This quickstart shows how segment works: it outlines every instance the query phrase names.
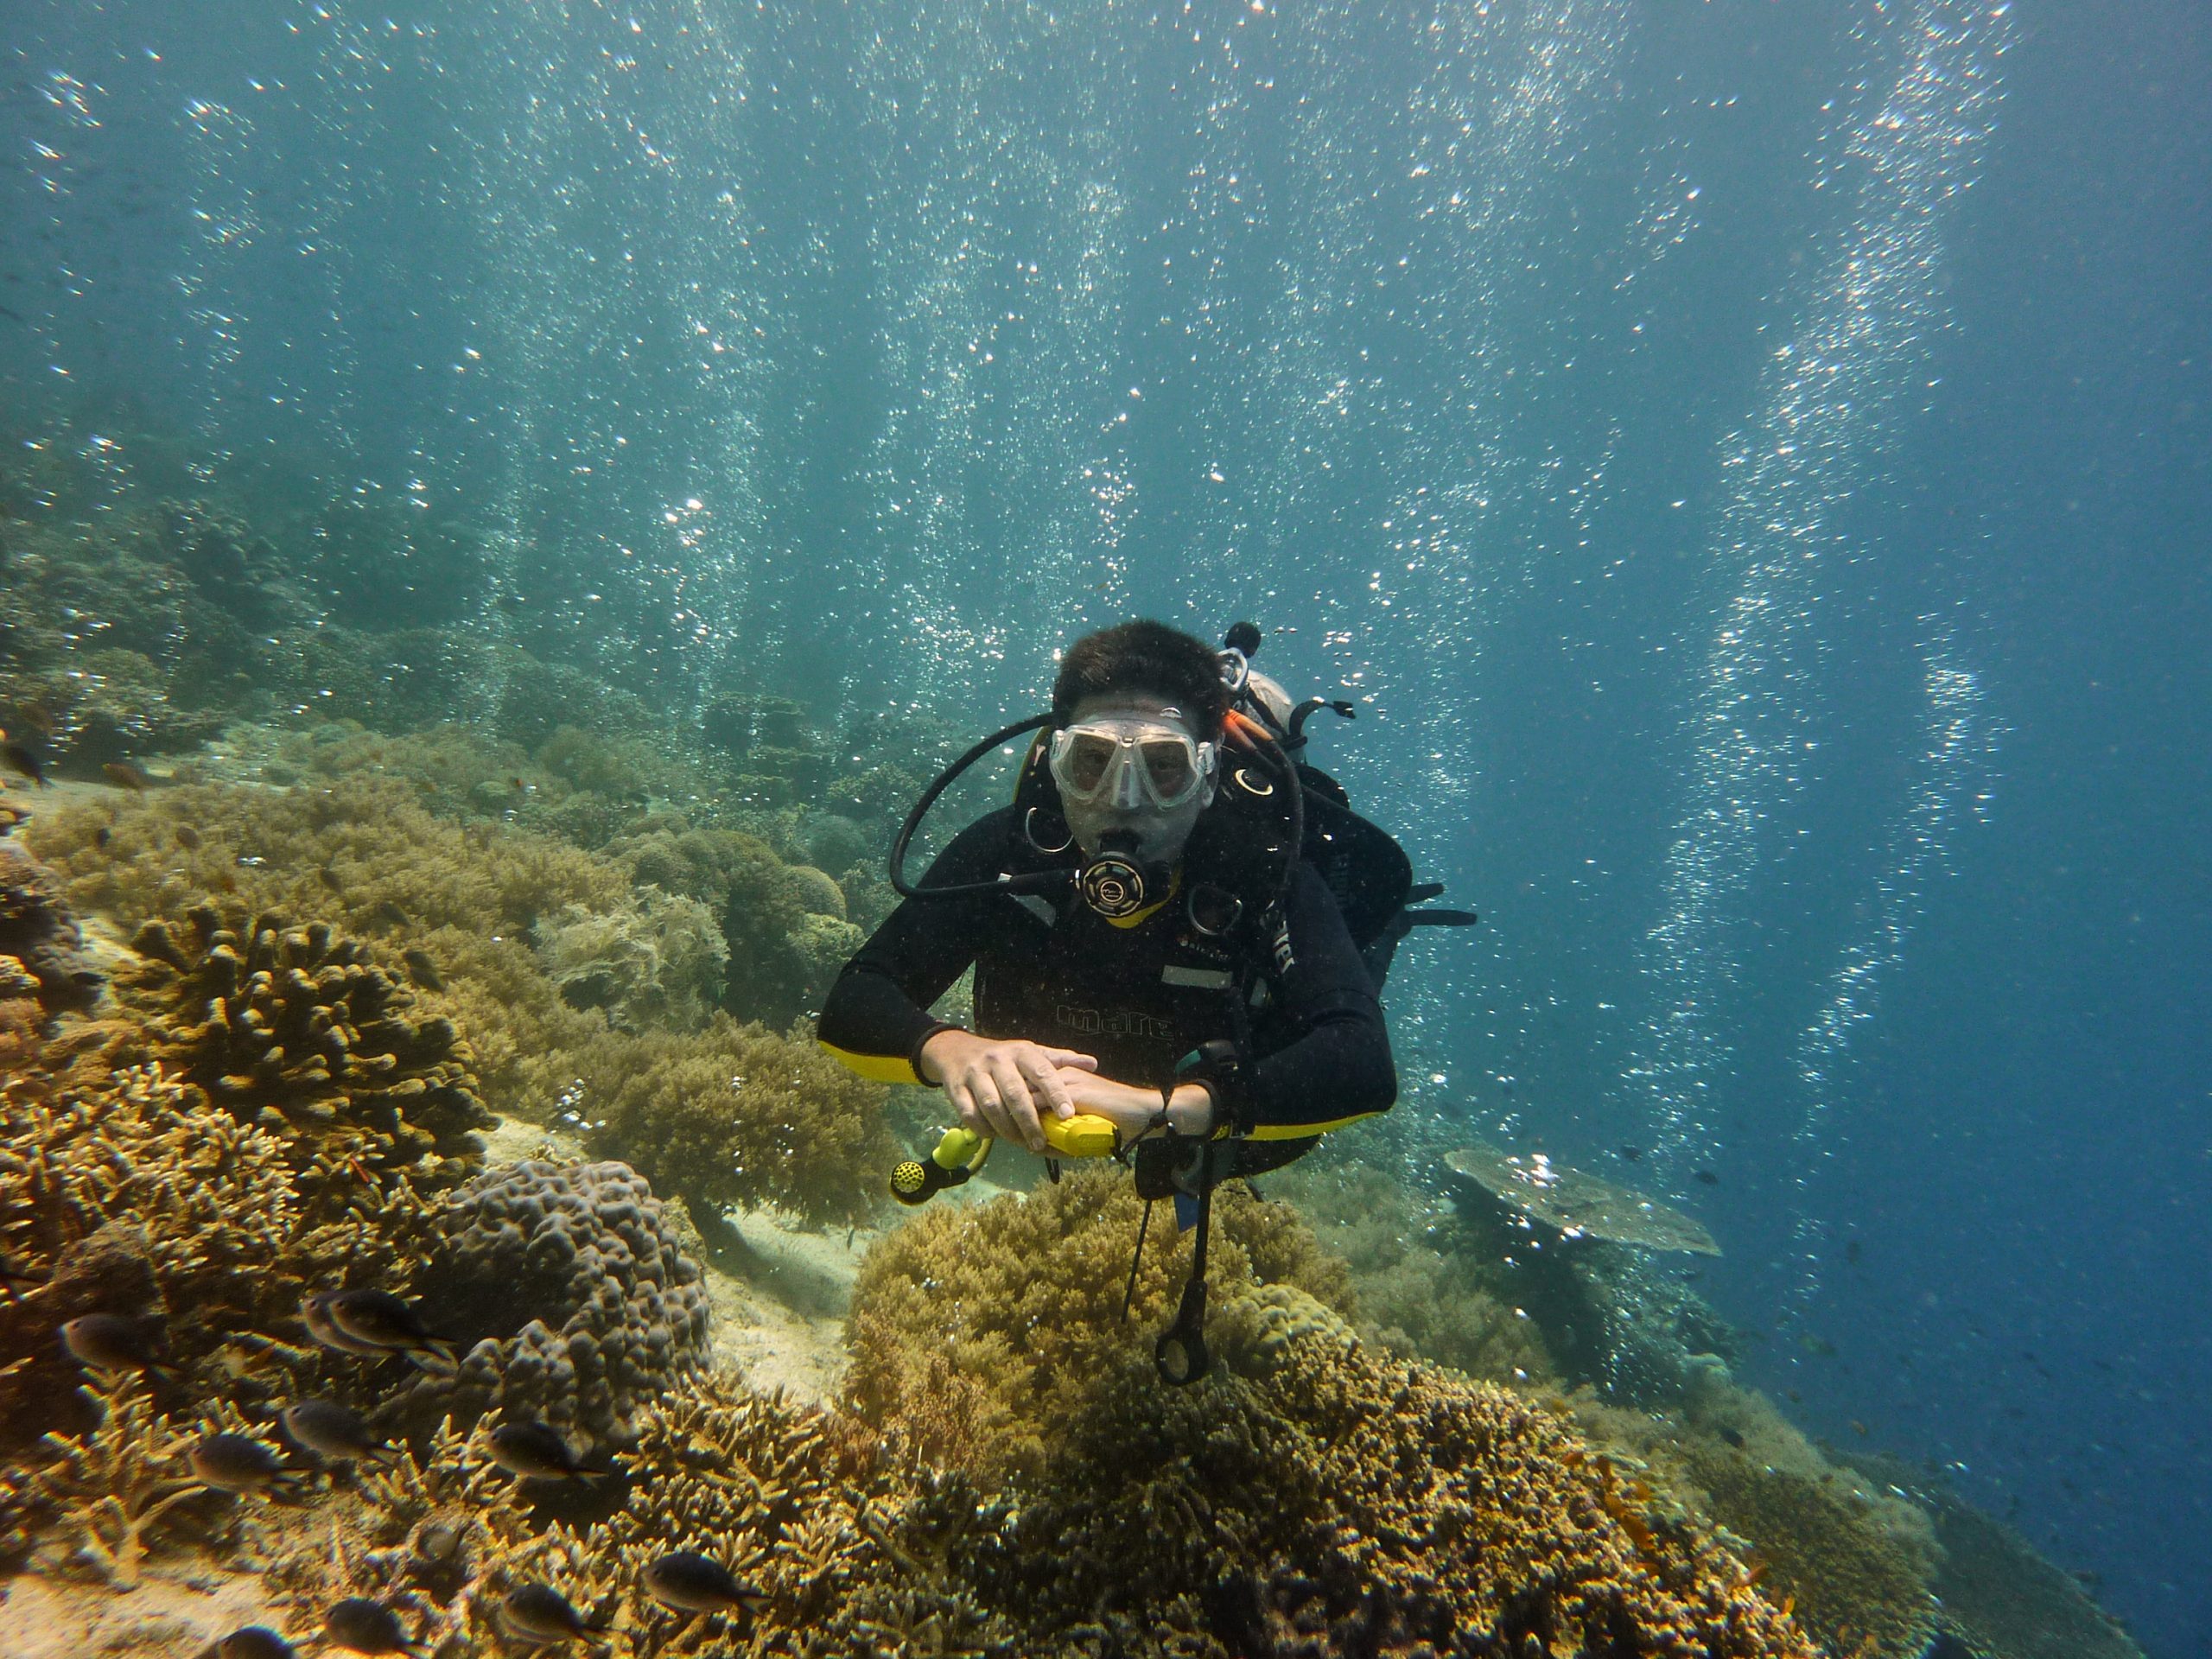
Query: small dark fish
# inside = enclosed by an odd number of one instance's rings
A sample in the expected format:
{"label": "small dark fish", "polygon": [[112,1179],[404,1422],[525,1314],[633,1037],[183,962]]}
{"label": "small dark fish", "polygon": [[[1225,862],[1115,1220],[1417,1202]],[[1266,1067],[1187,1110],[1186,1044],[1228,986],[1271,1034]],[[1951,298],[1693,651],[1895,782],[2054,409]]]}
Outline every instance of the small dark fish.
{"label": "small dark fish", "polygon": [[1807,1352],[1819,1356],[1831,1357],[1835,1357],[1839,1351],[1834,1343],[1824,1338],[1809,1333],[1799,1337],[1799,1345]]}
{"label": "small dark fish", "polygon": [[416,1535],[415,1542],[417,1554],[423,1560],[437,1566],[453,1566],[460,1561],[464,1540],[461,1529],[447,1522],[431,1521],[423,1525]]}
{"label": "small dark fish", "polygon": [[364,1357],[385,1358],[390,1351],[379,1344],[360,1341],[348,1335],[334,1323],[328,1306],[333,1293],[321,1293],[307,1298],[302,1306],[302,1318],[311,1337],[321,1345],[337,1351]]}
{"label": "small dark fish", "polygon": [[0,1287],[3,1287],[12,1294],[20,1295],[23,1287],[34,1287],[44,1281],[42,1276],[31,1271],[12,1255],[0,1254]]}
{"label": "small dark fish", "polygon": [[1867,1436],[1870,1433],[1869,1427],[1861,1421],[1854,1419],[1849,1421],[1849,1426],[1853,1433],[1862,1437]]}
{"label": "small dark fish", "polygon": [[201,839],[197,830],[191,824],[180,823],[173,826],[172,835],[176,843],[188,850],[198,850],[201,844]]}
{"label": "small dark fish", "polygon": [[279,1455],[263,1443],[240,1434],[219,1433],[205,1436],[189,1451],[187,1460],[195,1478],[207,1485],[234,1494],[261,1493],[290,1476]]}
{"label": "small dark fish", "polygon": [[327,1639],[335,1645],[360,1654],[374,1656],[392,1653],[417,1654],[417,1645],[409,1638],[397,1615],[384,1604],[365,1598],[351,1597],[335,1603],[326,1614],[325,1625]]}
{"label": "small dark fish", "polygon": [[50,786],[41,762],[25,746],[11,741],[0,744],[0,760],[3,760],[6,766],[29,780],[35,786],[42,788]]}
{"label": "small dark fish", "polygon": [[524,1479],[569,1479],[582,1483],[595,1478],[580,1466],[563,1436],[550,1426],[533,1420],[523,1419],[503,1423],[493,1430],[489,1438],[491,1459],[500,1467]]}
{"label": "small dark fish", "polygon": [[323,1299],[324,1308],[335,1328],[349,1338],[380,1349],[415,1355],[429,1351],[448,1359],[452,1339],[438,1336],[426,1328],[410,1304],[395,1294],[371,1288],[358,1288],[330,1293]]}
{"label": "small dark fish", "polygon": [[589,1630],[582,1615],[564,1596],[549,1586],[533,1583],[515,1588],[504,1598],[500,1608],[503,1621],[515,1635],[535,1643],[551,1643],[586,1637]]}
{"label": "small dark fish", "polygon": [[1862,1259],[1863,1250],[1861,1242],[1856,1239],[1853,1239],[1847,1242],[1845,1248],[1845,1254],[1847,1262],[1856,1266]]}
{"label": "small dark fish", "polygon": [[389,899],[379,900],[372,911],[370,918],[373,925],[404,928],[411,920],[408,912],[397,903]]}
{"label": "small dark fish", "polygon": [[108,849],[112,841],[112,830],[110,826],[104,824],[98,827],[93,833],[94,845],[103,850]]}
{"label": "small dark fish", "polygon": [[102,766],[103,775],[111,783],[121,788],[135,792],[143,792],[149,787],[152,780],[142,768],[129,761],[110,761]]}
{"label": "small dark fish", "polygon": [[232,1631],[217,1641],[213,1650],[217,1659],[289,1659],[296,1652],[293,1644],[274,1630],[262,1625],[250,1625]]}
{"label": "small dark fish", "polygon": [[694,1613],[717,1613],[744,1610],[766,1599],[765,1592],[741,1583],[722,1565],[695,1552],[679,1551],[659,1556],[645,1568],[642,1576],[646,1587],[658,1601],[675,1611]]}
{"label": "small dark fish", "polygon": [[444,982],[434,961],[426,952],[416,947],[403,950],[402,958],[411,980],[418,988],[435,992],[445,990]]}
{"label": "small dark fish", "polygon": [[0,316],[3,316],[20,324],[28,327],[22,316],[13,309],[5,306],[0,306]]}
{"label": "small dark fish", "polygon": [[526,792],[530,786],[521,777],[512,777],[508,780],[511,787],[518,793]]}
{"label": "small dark fish", "polygon": [[327,865],[318,866],[316,873],[319,880],[324,887],[334,893],[341,894],[345,892],[343,883],[334,871]]}
{"label": "small dark fish", "polygon": [[1745,1445],[1745,1437],[1738,1430],[1732,1427],[1723,1426],[1717,1430],[1720,1438],[1728,1445],[1738,1449],[1742,1449]]}
{"label": "small dark fish", "polygon": [[286,1433],[298,1444],[325,1458],[340,1461],[396,1459],[397,1454],[388,1443],[379,1439],[357,1413],[337,1402],[320,1397],[294,1402],[278,1414]]}
{"label": "small dark fish", "polygon": [[1643,1150],[1640,1147],[1624,1145],[1618,1148],[1619,1155],[1627,1160],[1632,1162],[1639,1161],[1643,1154]]}
{"label": "small dark fish", "polygon": [[1716,1186],[1719,1184],[1718,1175],[1710,1170],[1700,1170],[1694,1173],[1694,1179],[1702,1184],[1710,1186]]}
{"label": "small dark fish", "polygon": [[105,1370],[118,1372],[157,1369],[163,1365],[157,1354],[157,1326],[149,1322],[97,1313],[73,1318],[60,1327],[61,1340],[71,1355],[84,1364]]}

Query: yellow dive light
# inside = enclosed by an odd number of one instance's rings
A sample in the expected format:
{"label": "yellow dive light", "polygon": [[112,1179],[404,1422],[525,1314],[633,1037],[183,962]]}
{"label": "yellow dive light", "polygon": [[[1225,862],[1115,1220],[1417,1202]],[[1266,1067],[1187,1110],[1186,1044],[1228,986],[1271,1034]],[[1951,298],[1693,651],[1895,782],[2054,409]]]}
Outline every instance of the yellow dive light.
{"label": "yellow dive light", "polygon": [[[989,1154],[994,1139],[963,1127],[945,1130],[929,1158],[905,1160],[894,1167],[890,1184],[892,1195],[904,1204],[918,1205],[944,1189],[961,1184],[982,1169]],[[1076,1158],[1113,1155],[1118,1146],[1118,1132],[1111,1120],[1094,1114],[1078,1113],[1065,1120],[1047,1115],[1040,1122],[1052,1156]]]}

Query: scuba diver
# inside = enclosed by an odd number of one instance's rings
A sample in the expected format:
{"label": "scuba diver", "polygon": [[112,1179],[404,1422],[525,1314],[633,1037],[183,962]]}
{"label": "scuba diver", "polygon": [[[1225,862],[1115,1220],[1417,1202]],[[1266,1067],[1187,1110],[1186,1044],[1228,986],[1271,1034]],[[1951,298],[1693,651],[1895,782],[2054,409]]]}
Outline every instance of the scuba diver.
{"label": "scuba diver", "polygon": [[[989,735],[940,774],[910,814],[892,849],[891,878],[903,901],[840,973],[817,1029],[824,1050],[867,1077],[941,1086],[959,1121],[931,1153],[898,1166],[893,1195],[916,1204],[979,1169],[995,1140],[1013,1140],[1046,1159],[1056,1180],[1059,1156],[1112,1155],[1132,1166],[1141,1198],[1173,1198],[1180,1226],[1197,1228],[1192,1273],[1177,1320],[1155,1347],[1160,1375],[1179,1384],[1205,1375],[1205,1259],[1211,1191],[1222,1180],[1281,1167],[1332,1131],[1389,1109],[1398,1085],[1378,994],[1393,951],[1412,925],[1471,924],[1471,913],[1408,908],[1441,889],[1414,887],[1405,854],[1388,835],[1352,811],[1336,781],[1300,760],[1306,717],[1325,707],[1349,718],[1352,704],[1316,697],[1294,709],[1282,689],[1250,668],[1259,630],[1239,622],[1221,650],[1157,621],[1135,620],[1084,637],[1063,658],[1050,711]],[[1013,737],[1041,727],[1023,759],[1013,801],[961,830],[916,886],[904,874],[906,849],[932,803],[961,772]],[[973,964],[975,1031],[936,1018],[930,1006]]]}

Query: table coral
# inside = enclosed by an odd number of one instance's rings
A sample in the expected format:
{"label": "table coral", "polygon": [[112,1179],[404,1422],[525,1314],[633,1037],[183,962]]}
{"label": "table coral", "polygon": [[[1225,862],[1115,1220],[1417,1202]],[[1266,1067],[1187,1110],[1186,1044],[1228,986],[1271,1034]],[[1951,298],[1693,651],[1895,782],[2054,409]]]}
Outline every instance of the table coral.
{"label": "table coral", "polygon": [[439,1239],[414,1286],[440,1329],[468,1344],[454,1376],[425,1374],[411,1381],[404,1409],[410,1416],[447,1413],[465,1424],[486,1410],[549,1422],[574,1442],[624,1445],[635,1439],[638,1411],[696,1370],[707,1355],[708,1300],[698,1263],[682,1249],[676,1223],[642,1178],[624,1164],[607,1162],[571,1166],[531,1160],[490,1172],[448,1194],[435,1216]]}

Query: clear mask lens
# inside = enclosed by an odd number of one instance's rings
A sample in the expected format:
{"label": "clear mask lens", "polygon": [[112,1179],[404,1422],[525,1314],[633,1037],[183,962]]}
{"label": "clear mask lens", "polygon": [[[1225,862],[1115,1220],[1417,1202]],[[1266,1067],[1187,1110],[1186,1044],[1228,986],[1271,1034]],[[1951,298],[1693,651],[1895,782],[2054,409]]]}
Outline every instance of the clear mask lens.
{"label": "clear mask lens", "polygon": [[1203,785],[1211,768],[1213,745],[1197,743],[1186,734],[1148,722],[1141,727],[1089,725],[1068,728],[1053,734],[1050,762],[1054,778],[1065,795],[1084,804],[1108,798],[1117,806],[1135,808],[1148,798],[1154,806],[1173,807],[1185,802]]}

